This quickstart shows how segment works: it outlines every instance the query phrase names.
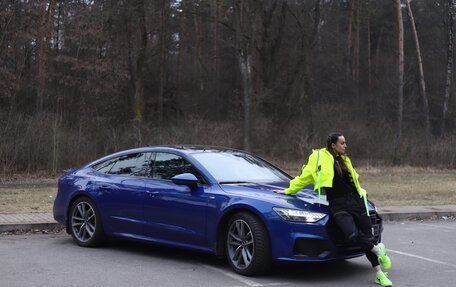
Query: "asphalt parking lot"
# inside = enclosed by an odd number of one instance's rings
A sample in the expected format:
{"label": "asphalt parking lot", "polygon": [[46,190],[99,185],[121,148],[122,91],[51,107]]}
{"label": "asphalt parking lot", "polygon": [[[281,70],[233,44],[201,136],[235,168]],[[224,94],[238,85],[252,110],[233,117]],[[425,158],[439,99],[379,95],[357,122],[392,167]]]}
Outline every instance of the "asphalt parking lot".
{"label": "asphalt parking lot", "polygon": [[[232,272],[227,264],[211,255],[177,249],[125,241],[112,241],[106,247],[93,249],[77,247],[68,234],[52,234],[50,235],[12,235],[0,237],[0,286],[162,286],[223,286],[227,287],[244,286],[377,286],[373,281],[374,274],[367,260],[363,257],[336,263],[324,264],[291,264],[275,266],[267,276],[257,277],[243,277]],[[455,286],[454,279],[456,275],[456,251],[453,240],[456,236],[456,220],[441,221],[399,222],[385,223],[384,242],[389,250],[393,265],[389,275],[395,286]]]}

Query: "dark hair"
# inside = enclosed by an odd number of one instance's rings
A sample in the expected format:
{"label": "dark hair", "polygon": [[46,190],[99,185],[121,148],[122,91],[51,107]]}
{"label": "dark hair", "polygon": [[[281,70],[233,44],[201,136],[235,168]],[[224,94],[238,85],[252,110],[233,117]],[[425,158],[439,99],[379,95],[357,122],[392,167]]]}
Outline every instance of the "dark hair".
{"label": "dark hair", "polygon": [[327,143],[326,147],[329,152],[335,156],[337,155],[333,152],[332,144],[336,144],[340,136],[344,136],[341,133],[337,132],[333,132],[328,135],[326,143]]}
{"label": "dark hair", "polygon": [[333,155],[334,159],[334,163],[335,169],[339,175],[342,175],[342,169],[347,169],[347,168],[344,161],[340,156],[335,153],[332,147],[332,144],[336,144],[340,136],[344,136],[341,133],[337,132],[333,132],[328,135],[327,140],[327,145],[326,147],[329,152]]}

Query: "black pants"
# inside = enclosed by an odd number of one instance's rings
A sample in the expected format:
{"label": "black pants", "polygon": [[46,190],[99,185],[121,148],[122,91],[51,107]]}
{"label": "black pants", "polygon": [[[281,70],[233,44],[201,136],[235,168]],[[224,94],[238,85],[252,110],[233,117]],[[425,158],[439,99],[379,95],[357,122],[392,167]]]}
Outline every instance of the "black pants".
{"label": "black pants", "polygon": [[329,202],[329,206],[333,214],[333,218],[339,227],[343,232],[347,240],[354,242],[365,252],[367,258],[373,267],[380,265],[379,264],[377,257],[371,250],[374,246],[371,222],[369,216],[368,217],[362,201],[356,194],[349,196],[335,199]]}

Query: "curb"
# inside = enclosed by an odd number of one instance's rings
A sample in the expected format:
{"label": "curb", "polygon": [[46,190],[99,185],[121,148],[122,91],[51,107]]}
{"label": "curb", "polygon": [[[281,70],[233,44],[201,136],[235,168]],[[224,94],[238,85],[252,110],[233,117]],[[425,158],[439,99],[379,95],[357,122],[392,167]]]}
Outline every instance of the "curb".
{"label": "curb", "polygon": [[419,212],[397,213],[379,213],[383,220],[388,221],[395,221],[410,220],[431,219],[439,219],[437,218],[442,217],[445,219],[444,217],[456,217],[456,211],[435,211],[431,212]]}

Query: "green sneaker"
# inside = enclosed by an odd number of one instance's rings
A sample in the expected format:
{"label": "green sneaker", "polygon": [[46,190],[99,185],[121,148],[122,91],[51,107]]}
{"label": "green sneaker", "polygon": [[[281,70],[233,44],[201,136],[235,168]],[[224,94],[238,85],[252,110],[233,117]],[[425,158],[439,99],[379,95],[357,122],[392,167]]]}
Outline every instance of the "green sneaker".
{"label": "green sneaker", "polygon": [[378,255],[378,260],[380,264],[383,269],[387,270],[391,268],[391,261],[386,252],[386,249],[383,243],[379,243],[377,246],[381,251],[382,252],[381,255]]}
{"label": "green sneaker", "polygon": [[380,271],[376,276],[375,283],[380,284],[378,285],[390,287],[392,286],[392,283],[387,276],[388,273],[386,272],[382,272]]}

